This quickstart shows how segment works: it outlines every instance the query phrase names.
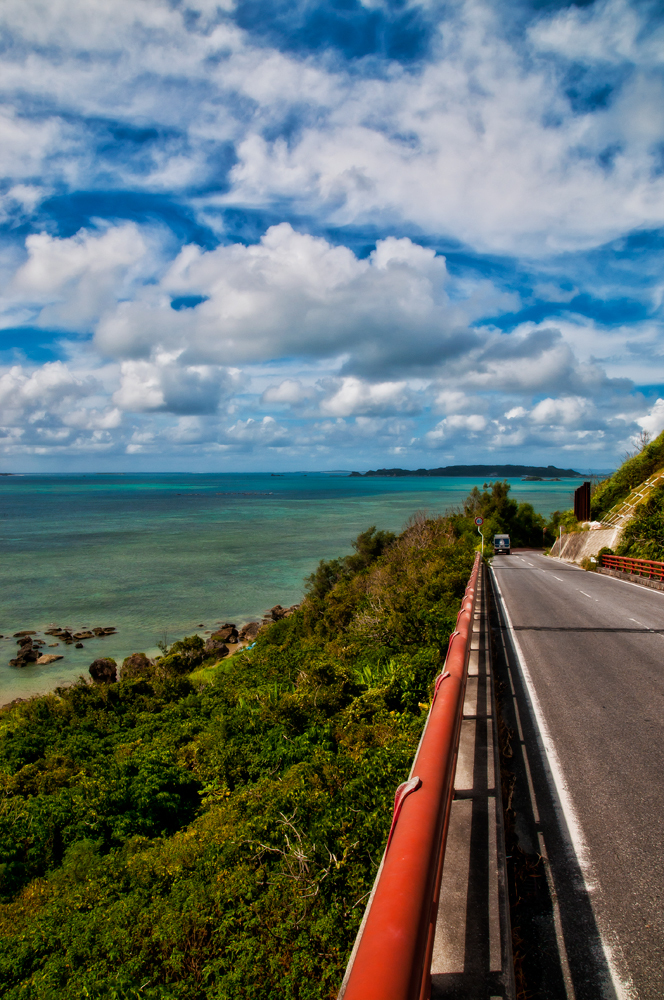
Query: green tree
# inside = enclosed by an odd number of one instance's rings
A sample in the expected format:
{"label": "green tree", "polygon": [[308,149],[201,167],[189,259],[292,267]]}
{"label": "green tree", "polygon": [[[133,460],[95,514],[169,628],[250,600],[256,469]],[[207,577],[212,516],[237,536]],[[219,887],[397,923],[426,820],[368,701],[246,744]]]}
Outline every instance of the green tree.
{"label": "green tree", "polygon": [[463,504],[463,514],[468,524],[467,530],[474,530],[474,518],[481,515],[484,519],[482,530],[486,542],[492,543],[494,534],[509,534],[513,547],[542,547],[544,543],[544,531],[546,523],[543,517],[535,512],[531,504],[527,503],[520,504],[509,496],[511,485],[506,481],[497,480],[492,483],[490,488],[481,490],[475,486]]}
{"label": "green tree", "polygon": [[378,530],[373,526],[358,535],[357,539],[352,543],[355,553],[344,557],[328,561],[321,560],[315,572],[305,579],[306,591],[318,599],[322,599],[341,579],[348,579],[355,573],[368,568],[397,537],[391,532]]}

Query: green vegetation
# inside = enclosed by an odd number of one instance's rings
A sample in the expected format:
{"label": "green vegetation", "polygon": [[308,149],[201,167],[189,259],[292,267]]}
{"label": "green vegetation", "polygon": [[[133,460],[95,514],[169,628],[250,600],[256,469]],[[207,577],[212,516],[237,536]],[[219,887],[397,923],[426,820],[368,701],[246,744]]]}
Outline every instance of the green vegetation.
{"label": "green vegetation", "polygon": [[[600,483],[594,488],[591,498],[591,516],[598,521],[608,514],[612,507],[626,499],[631,492],[664,467],[664,431],[651,443],[645,433],[635,453],[627,455],[623,463],[613,475]],[[631,518],[625,526],[616,554],[660,561],[664,560],[664,484],[653,488],[647,499],[638,503]],[[582,530],[572,510],[554,512],[547,526],[547,535],[557,536],[559,524],[565,533]],[[596,570],[601,554],[612,553],[611,549],[603,548],[595,560],[584,559],[581,564],[586,570]]]}
{"label": "green vegetation", "polygon": [[0,717],[1,848],[0,991],[6,1000],[54,998],[314,998],[335,997],[385,842],[395,787],[405,778],[419,738],[434,677],[440,667],[472,565],[476,535],[458,517],[426,521],[419,517],[397,539],[372,529],[358,538],[353,555],[313,574],[302,610],[262,631],[254,648],[215,664],[204,661],[203,640],[195,636],[175,644],[155,665],[134,656],[126,677],[114,684],[81,684],[3,710]]}
{"label": "green vegetation", "polygon": [[378,531],[374,526],[359,535],[357,539],[352,543],[355,550],[355,554],[328,561],[321,560],[317,569],[307,580],[307,587],[309,594],[315,598],[322,598],[337,583],[343,579],[348,580],[356,573],[368,567],[395,540],[395,536],[392,532]]}
{"label": "green vegetation", "polygon": [[625,527],[616,554],[625,556],[662,561],[664,557],[664,485],[654,489],[649,498],[638,505],[632,518]]}
{"label": "green vegetation", "polygon": [[542,516],[536,513],[531,504],[525,503],[520,504],[509,498],[510,484],[506,481],[494,481],[489,490],[481,491],[475,486],[464,503],[463,510],[466,521],[479,515],[485,519],[482,528],[486,544],[493,545],[493,535],[497,533],[509,533],[512,547],[542,547],[545,541],[546,522]]}
{"label": "green vegetation", "polygon": [[642,439],[640,450],[628,457],[613,475],[599,484],[594,490],[591,497],[591,518],[600,521],[615,504],[625,499],[634,488],[639,485],[664,466],[664,431],[653,441],[648,443],[647,436]]}
{"label": "green vegetation", "polygon": [[139,653],[127,659],[119,682],[76,685],[0,711],[0,990],[5,1000],[49,1000],[53,998],[213,1000],[309,1000],[335,997],[380,859],[391,819],[394,789],[407,775],[479,541],[472,517],[481,511],[488,531],[509,531],[517,545],[541,542],[542,519],[528,506],[509,501],[507,483],[494,483],[490,491],[473,491],[462,511],[432,521],[417,515],[398,538],[372,528],[357,537],[352,555],[320,565],[307,582],[308,594],[300,610],[262,631],[254,647],[217,663],[205,659],[204,641],[196,635],[173,644],[155,664]]}
{"label": "green vegetation", "polygon": [[573,510],[564,510],[566,511],[555,510],[552,514],[546,526],[546,535],[554,540],[559,536],[559,528],[562,527],[563,534],[582,531],[580,523],[575,516]]}

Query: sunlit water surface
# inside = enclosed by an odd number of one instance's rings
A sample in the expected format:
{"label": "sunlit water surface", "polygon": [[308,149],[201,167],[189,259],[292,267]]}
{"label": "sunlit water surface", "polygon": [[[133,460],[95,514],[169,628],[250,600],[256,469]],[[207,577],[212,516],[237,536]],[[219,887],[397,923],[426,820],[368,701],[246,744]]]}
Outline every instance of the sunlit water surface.
{"label": "sunlit water surface", "polygon": [[[413,512],[423,509],[433,516],[460,504],[473,485],[483,485],[480,478],[365,478],[313,473],[273,476],[269,474],[25,476],[0,477],[2,603],[0,621],[0,702],[42,693],[85,674],[92,659],[104,655],[120,660],[135,650],[157,653],[157,643],[214,628],[215,622],[242,622],[255,618],[277,602],[287,607],[303,598],[303,579],[319,562],[349,552],[353,538],[370,525],[399,532]],[[116,636],[86,641],[83,649],[60,645],[42,652],[63,653],[65,658],[49,666],[9,667],[17,645],[12,633],[22,629],[44,630],[52,623],[73,628],[116,625]],[[536,483],[511,480],[512,495],[546,516],[556,509],[569,507],[578,480]]]}

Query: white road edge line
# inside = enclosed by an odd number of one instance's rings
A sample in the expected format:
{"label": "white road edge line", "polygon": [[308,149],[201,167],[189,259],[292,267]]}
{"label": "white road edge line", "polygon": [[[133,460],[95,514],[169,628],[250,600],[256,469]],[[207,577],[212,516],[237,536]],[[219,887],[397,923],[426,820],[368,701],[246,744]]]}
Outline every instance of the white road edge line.
{"label": "white road edge line", "polygon": [[656,635],[661,638],[664,638],[663,634],[654,631],[653,627],[649,626],[642,622],[633,618],[629,618],[628,620],[632,621],[646,629],[651,633]]}
{"label": "white road edge line", "polygon": [[[514,629],[499,583],[492,568],[492,574],[501,606],[516,655],[517,664],[528,693],[539,731],[549,770],[556,790],[569,840],[569,844],[576,856],[593,913],[592,893],[594,882],[588,850],[553,741],[522,650]],[[598,923],[598,933],[613,986],[618,1000],[637,1000],[637,995],[632,982],[623,978],[618,971],[613,957],[614,949],[608,945]]]}

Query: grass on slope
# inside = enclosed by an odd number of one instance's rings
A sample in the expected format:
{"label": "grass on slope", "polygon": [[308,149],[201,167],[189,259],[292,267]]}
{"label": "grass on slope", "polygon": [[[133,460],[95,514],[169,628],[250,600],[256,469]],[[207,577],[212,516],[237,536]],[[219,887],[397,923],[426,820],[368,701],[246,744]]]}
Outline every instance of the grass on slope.
{"label": "grass on slope", "polygon": [[637,454],[627,459],[613,475],[598,485],[591,498],[591,516],[593,520],[601,520],[614,505],[625,499],[634,488],[645,481],[652,474],[664,466],[664,431],[655,440],[648,444]]}
{"label": "grass on slope", "polygon": [[636,508],[633,518],[627,524],[623,532],[620,543],[616,551],[618,555],[662,561],[664,557],[664,485],[652,491],[651,495]]}

